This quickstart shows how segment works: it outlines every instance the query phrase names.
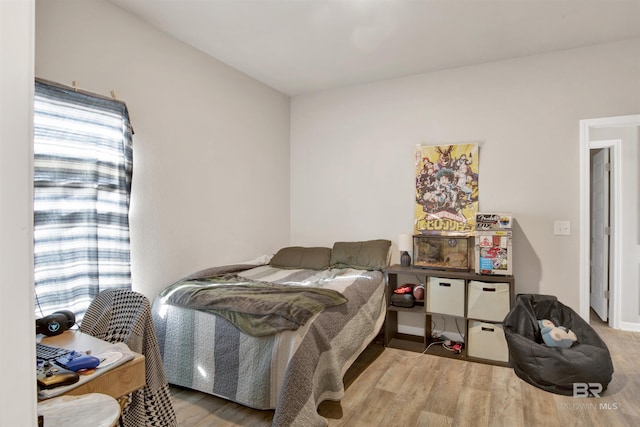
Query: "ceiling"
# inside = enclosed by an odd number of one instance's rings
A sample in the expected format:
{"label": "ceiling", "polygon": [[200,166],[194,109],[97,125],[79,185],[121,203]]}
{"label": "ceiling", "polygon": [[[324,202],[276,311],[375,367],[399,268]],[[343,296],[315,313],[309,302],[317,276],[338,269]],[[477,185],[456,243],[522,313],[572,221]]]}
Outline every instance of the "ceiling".
{"label": "ceiling", "polygon": [[640,0],[109,0],[115,4],[180,40],[288,95],[294,95],[428,72],[626,39],[640,37]]}

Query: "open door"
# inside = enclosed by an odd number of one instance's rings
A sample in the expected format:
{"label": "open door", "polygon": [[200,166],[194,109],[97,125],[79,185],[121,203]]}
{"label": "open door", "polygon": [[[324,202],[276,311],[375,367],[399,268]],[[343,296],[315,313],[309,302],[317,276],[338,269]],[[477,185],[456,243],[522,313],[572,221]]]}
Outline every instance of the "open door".
{"label": "open door", "polygon": [[603,148],[592,153],[591,199],[591,268],[590,281],[591,285],[590,304],[593,309],[604,322],[608,321],[609,283],[609,196],[609,148]]}

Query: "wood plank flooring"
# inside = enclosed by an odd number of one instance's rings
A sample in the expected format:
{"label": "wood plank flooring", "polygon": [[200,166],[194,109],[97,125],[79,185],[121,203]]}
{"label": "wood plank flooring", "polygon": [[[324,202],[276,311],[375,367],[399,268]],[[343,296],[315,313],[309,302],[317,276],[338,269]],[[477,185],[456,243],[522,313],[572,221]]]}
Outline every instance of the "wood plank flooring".
{"label": "wood plank flooring", "polygon": [[[570,426],[640,426],[640,333],[612,330],[596,318],[590,322],[607,344],[611,352],[615,370],[612,382],[601,398],[581,399],[547,393],[520,380],[511,369],[387,348],[378,343],[370,344],[345,375],[345,398],[340,402],[322,402],[318,412],[326,418],[330,427],[337,426],[503,426],[508,427],[527,426],[561,427]],[[254,427],[271,426],[273,412],[255,410],[202,393],[172,386],[171,391],[179,427],[214,426],[247,426]]]}

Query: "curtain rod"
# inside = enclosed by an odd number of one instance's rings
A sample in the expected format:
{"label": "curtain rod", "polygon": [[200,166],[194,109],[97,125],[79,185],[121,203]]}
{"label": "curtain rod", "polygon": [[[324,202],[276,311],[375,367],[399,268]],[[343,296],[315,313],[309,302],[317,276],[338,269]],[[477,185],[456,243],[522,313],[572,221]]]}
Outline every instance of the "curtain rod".
{"label": "curtain rod", "polygon": [[75,79],[72,83],[73,86],[68,86],[55,82],[41,78],[37,77],[36,76],[35,80],[41,83],[46,84],[67,90],[71,90],[75,92],[87,95],[96,97],[101,99],[113,101],[118,102],[126,106],[125,102],[117,98],[115,90],[111,90],[111,97],[95,93],[80,89],[79,90],[77,82]]}

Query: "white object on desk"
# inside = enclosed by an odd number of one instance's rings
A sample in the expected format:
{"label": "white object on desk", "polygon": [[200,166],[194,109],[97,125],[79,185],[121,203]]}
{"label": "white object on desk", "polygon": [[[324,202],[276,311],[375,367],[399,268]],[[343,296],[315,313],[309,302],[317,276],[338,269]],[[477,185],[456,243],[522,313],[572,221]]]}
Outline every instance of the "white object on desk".
{"label": "white object on desk", "polygon": [[110,427],[115,426],[120,416],[120,406],[116,400],[112,397],[104,394],[96,393],[90,393],[85,395],[75,396],[61,396],[43,401],[38,404],[38,414],[44,416],[44,427]]}
{"label": "white object on desk", "polygon": [[100,369],[105,368],[114,364],[118,362],[124,355],[120,352],[107,352],[95,355],[95,356],[99,358],[101,362],[98,367]]}

